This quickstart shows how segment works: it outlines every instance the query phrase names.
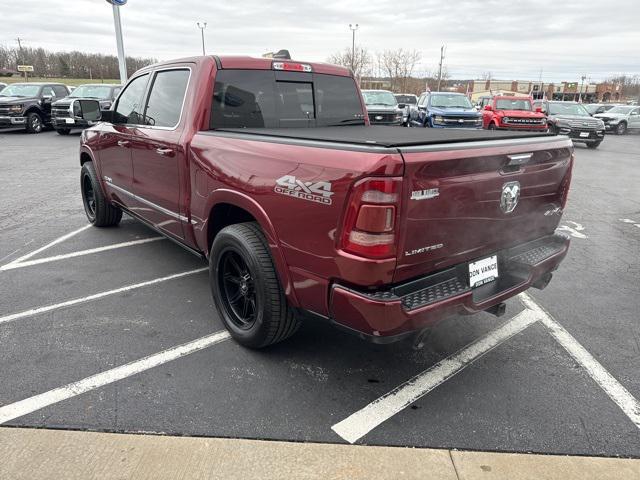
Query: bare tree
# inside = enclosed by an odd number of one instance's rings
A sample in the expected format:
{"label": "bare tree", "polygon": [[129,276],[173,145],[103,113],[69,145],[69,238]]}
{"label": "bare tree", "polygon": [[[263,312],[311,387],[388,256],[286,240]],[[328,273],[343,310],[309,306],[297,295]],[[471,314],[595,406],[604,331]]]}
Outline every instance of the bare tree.
{"label": "bare tree", "polygon": [[408,89],[409,79],[412,75],[415,68],[422,55],[417,50],[405,50],[401,48],[396,50],[386,50],[377,54],[377,65],[383,76],[390,78],[391,90],[398,92],[406,92]]}
{"label": "bare tree", "polygon": [[[22,47],[21,51],[16,47],[7,47],[0,44],[0,70],[15,71],[18,63],[35,66],[33,76],[39,77],[74,78],[89,78],[93,76],[97,78],[115,79],[119,78],[118,59],[114,55],[92,54],[77,51],[67,52],[51,52],[42,48]],[[129,75],[142,67],[157,62],[152,58],[139,58],[127,57],[127,64]]]}
{"label": "bare tree", "polygon": [[351,69],[353,64],[353,72],[355,77],[359,79],[370,73],[371,65],[371,56],[366,48],[362,47],[356,47],[352,62],[352,50],[346,47],[343,51],[334,53],[326,60],[330,63],[343,66],[347,68]]}

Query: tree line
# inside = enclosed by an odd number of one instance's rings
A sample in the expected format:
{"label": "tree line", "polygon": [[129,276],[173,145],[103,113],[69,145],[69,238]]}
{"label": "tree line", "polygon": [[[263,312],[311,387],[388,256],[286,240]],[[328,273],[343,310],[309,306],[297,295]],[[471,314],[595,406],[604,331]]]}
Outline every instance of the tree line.
{"label": "tree line", "polygon": [[[421,58],[420,52],[413,50],[397,49],[372,53],[364,47],[358,47],[352,52],[351,48],[336,52],[328,57],[327,62],[350,68],[358,79],[369,78],[388,81],[392,91],[419,94],[427,89],[436,90],[438,73],[437,68],[420,76],[413,74]],[[604,82],[620,86],[620,92],[623,97],[640,97],[640,75],[623,75],[609,77]],[[452,81],[446,66],[443,66],[441,75],[442,87],[463,85],[469,81],[466,80]],[[479,78],[485,80],[489,80],[493,77],[491,72],[483,72]]]}
{"label": "tree line", "polygon": [[[116,79],[120,77],[117,56],[111,55],[88,53],[78,51],[64,52],[53,52],[39,47],[35,48],[27,47],[9,47],[0,45],[0,75],[7,76],[16,71],[18,65],[30,65],[34,66],[34,72],[28,75],[37,77],[97,79]],[[127,57],[127,65],[128,75],[133,74],[136,70],[158,61],[154,58]]]}

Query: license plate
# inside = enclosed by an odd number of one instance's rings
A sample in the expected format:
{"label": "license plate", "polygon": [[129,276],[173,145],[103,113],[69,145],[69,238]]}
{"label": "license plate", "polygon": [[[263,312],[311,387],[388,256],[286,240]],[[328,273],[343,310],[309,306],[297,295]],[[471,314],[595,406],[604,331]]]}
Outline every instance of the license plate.
{"label": "license plate", "polygon": [[482,259],[469,263],[469,279],[470,287],[472,288],[480,286],[495,280],[498,278],[498,266],[497,255],[495,255],[490,257]]}
{"label": "license plate", "polygon": [[589,137],[589,132],[580,132],[580,137],[586,138]]}
{"label": "license plate", "polygon": [[66,118],[65,121],[68,124],[74,124],[74,119],[70,118]]}

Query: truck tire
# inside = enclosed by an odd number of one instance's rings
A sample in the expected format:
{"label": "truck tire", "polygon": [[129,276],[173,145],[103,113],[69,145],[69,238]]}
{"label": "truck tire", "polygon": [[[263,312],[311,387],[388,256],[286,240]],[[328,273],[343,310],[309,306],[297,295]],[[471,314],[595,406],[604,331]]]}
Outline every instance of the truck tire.
{"label": "truck tire", "polygon": [[89,161],[83,164],[81,171],[81,189],[83,204],[88,220],[93,226],[100,227],[116,226],[121,220],[122,216],[122,210],[110,203],[104,195],[94,167],[93,162]]}
{"label": "truck tire", "polygon": [[228,226],[221,230],[214,239],[210,254],[210,282],[214,302],[225,326],[235,340],[242,345],[251,348],[262,348],[284,340],[294,334],[299,326],[299,321],[287,301],[277,275],[265,236],[256,222],[247,222]]}
{"label": "truck tire", "polygon": [[627,129],[627,124],[624,122],[620,122],[617,127],[616,126],[615,133],[618,135],[623,135],[626,133]]}
{"label": "truck tire", "polygon": [[44,125],[43,120],[40,114],[36,112],[32,112],[27,115],[26,128],[26,132],[35,134],[40,133],[44,129]]}
{"label": "truck tire", "polygon": [[60,129],[56,129],[57,133],[60,135],[61,135],[65,136],[70,134],[71,129],[66,128],[62,128]]}

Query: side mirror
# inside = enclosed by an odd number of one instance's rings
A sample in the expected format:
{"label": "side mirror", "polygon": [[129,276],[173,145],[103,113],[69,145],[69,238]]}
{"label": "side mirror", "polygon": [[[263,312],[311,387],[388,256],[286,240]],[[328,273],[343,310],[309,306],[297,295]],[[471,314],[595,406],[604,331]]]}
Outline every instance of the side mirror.
{"label": "side mirror", "polygon": [[485,105],[484,108],[485,111],[493,111],[493,109],[491,105]]}
{"label": "side mirror", "polygon": [[78,116],[86,120],[91,122],[95,122],[103,120],[99,101],[93,100],[78,100],[76,101],[80,108],[80,112]]}
{"label": "side mirror", "polygon": [[536,107],[535,112],[538,113],[543,113],[543,111],[541,107]]}
{"label": "side mirror", "polygon": [[51,103],[53,98],[51,95],[44,95],[42,98],[43,102],[46,103]]}
{"label": "side mirror", "polygon": [[406,104],[400,103],[398,104],[398,108],[403,109],[406,107]]}

